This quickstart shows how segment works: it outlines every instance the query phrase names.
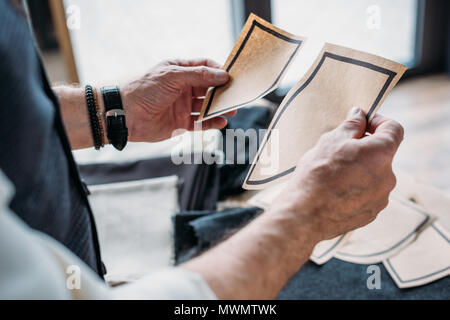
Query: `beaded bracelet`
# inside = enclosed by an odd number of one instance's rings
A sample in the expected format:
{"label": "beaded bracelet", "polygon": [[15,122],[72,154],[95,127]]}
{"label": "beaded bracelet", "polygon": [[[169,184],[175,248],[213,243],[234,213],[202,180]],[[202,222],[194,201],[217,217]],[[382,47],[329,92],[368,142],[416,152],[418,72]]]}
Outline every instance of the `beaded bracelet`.
{"label": "beaded bracelet", "polygon": [[94,102],[96,109],[96,111],[97,119],[99,127],[101,140],[100,147],[104,147],[105,143],[105,133],[102,118],[102,113],[99,109],[99,105],[98,100],[97,90],[93,86]]}
{"label": "beaded bracelet", "polygon": [[90,122],[94,144],[95,149],[98,150],[102,147],[102,139],[100,127],[100,122],[98,117],[97,112],[96,102],[94,96],[94,91],[91,85],[85,85],[85,93]]}

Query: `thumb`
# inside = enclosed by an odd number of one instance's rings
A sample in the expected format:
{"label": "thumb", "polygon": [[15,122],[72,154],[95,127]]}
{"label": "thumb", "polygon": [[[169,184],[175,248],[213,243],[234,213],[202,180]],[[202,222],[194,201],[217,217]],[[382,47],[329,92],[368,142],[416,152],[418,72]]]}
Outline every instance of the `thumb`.
{"label": "thumb", "polygon": [[346,119],[338,126],[336,130],[344,135],[349,138],[358,139],[364,136],[366,130],[367,122],[364,112],[360,108],[354,107],[348,112]]}
{"label": "thumb", "polygon": [[214,68],[203,66],[199,66],[195,67],[177,67],[177,71],[173,73],[174,80],[183,87],[187,86],[198,87],[204,87],[206,88],[221,85],[225,83],[229,80],[229,76],[227,72],[221,69]]}

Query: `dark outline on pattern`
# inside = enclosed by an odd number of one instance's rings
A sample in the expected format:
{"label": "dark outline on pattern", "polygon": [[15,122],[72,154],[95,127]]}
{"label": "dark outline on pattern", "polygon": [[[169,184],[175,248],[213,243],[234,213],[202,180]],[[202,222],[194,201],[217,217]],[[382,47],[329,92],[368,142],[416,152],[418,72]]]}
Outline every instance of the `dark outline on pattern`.
{"label": "dark outline on pattern", "polygon": [[381,100],[390,85],[397,74],[396,72],[375,65],[367,62],[338,55],[328,52],[324,52],[322,57],[316,68],[302,86],[291,96],[278,115],[273,124],[272,128],[267,134],[267,138],[261,148],[261,152],[259,152],[258,156],[251,169],[245,183],[248,185],[261,185],[273,181],[286,175],[294,171],[296,168],[295,166],[280,173],[266,179],[255,181],[248,180],[251,176],[262,152],[270,138],[272,132],[284,112],[295,98],[308,86],[317,74],[327,58],[332,59],[346,63],[348,63],[363,67],[388,75],[388,77],[366,116],[367,119],[369,119]]}
{"label": "dark outline on pattern", "polygon": [[230,64],[225,71],[229,72],[243,50],[251,35],[255,28],[255,26],[285,41],[298,44],[296,48],[291,56],[276,79],[270,87],[261,94],[247,102],[236,105],[208,114],[214,97],[216,92],[217,86],[213,89],[211,94],[203,117],[208,117],[217,114],[221,114],[227,111],[241,106],[257,100],[261,98],[270,92],[276,85],[299,49],[303,41],[301,40],[293,39],[279,33],[269,28],[254,20],[244,40],[240,46],[236,54],[233,58]]}

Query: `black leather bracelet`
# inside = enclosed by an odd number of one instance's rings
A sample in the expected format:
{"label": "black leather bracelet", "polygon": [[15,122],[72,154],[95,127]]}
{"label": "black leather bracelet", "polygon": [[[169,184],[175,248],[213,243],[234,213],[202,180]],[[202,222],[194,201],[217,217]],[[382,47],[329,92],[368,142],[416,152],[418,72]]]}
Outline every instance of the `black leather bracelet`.
{"label": "black leather bracelet", "polygon": [[120,94],[119,88],[117,87],[105,87],[101,89],[103,97],[105,108],[105,112],[107,127],[107,136],[109,141],[115,148],[119,150],[123,150],[127,144],[128,136],[128,130],[126,126],[126,122],[125,111],[124,111]]}
{"label": "black leather bracelet", "polygon": [[95,101],[93,89],[91,85],[85,85],[85,94],[88,111],[94,144],[95,149],[98,150],[102,147],[102,135],[98,118],[97,113],[96,101]]}

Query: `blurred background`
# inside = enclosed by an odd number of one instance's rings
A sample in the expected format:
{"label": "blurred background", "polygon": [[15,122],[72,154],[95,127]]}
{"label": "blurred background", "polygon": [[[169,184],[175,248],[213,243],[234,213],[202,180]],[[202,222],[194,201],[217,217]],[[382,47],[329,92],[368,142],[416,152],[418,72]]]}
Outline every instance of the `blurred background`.
{"label": "blurred background", "polygon": [[31,0],[29,6],[36,34],[50,78],[53,83],[93,83],[98,85],[115,84],[142,73],[161,60],[174,57],[183,58],[208,57],[224,63],[249,13],[254,13],[291,33],[310,38],[278,90],[266,98],[278,105],[286,93],[302,76],[310,66],[325,41],[380,55],[406,65],[409,69],[399,84],[381,107],[380,112],[399,121],[405,127],[406,137],[395,162],[396,167],[440,188],[450,192],[450,79],[449,75],[450,11],[450,1],[444,0],[199,0],[107,0]]}

